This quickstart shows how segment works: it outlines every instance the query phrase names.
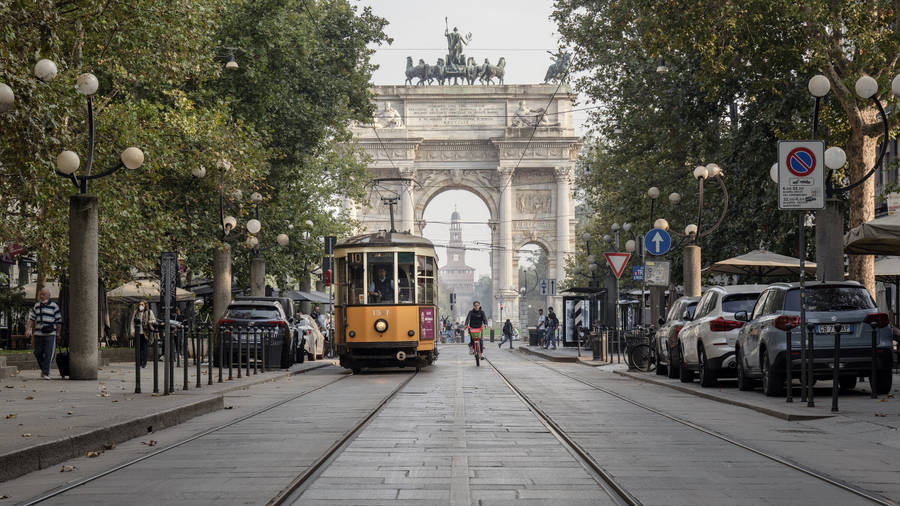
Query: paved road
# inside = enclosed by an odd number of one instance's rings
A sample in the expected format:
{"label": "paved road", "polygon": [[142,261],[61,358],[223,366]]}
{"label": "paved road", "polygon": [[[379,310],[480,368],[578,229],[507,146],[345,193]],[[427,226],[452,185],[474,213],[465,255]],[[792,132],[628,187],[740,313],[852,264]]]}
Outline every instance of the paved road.
{"label": "paved road", "polygon": [[[895,463],[899,439],[895,429],[841,417],[793,423],[582,365],[537,362],[517,353],[489,349],[490,362],[477,369],[464,346],[444,346],[438,363],[414,376],[352,440],[290,498],[297,504],[609,504],[613,502],[599,479],[547,429],[533,411],[500,379],[499,369],[643,504],[865,504],[864,499],[647,409],[652,408],[703,426],[842,481],[888,497],[900,498],[900,473]],[[228,394],[225,403],[233,407],[121,445],[97,458],[69,461],[79,469],[61,474],[58,468],[43,470],[0,485],[0,495],[9,495],[11,503],[103,470],[279,402],[284,404],[151,458],[55,498],[49,504],[171,504],[263,504],[305,470],[397,386],[411,377],[411,370],[352,375],[335,366]],[[144,444],[151,438],[160,442],[155,449]],[[636,400],[645,408],[626,401],[616,395]]]}

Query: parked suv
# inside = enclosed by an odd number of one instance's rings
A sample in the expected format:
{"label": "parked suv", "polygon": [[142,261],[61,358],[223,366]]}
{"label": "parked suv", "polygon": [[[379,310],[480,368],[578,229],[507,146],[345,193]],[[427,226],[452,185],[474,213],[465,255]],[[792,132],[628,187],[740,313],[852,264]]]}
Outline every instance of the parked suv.
{"label": "parked suv", "polygon": [[696,371],[698,373],[701,385],[705,387],[715,386],[719,376],[734,376],[736,372],[736,363],[734,357],[734,347],[743,322],[734,320],[734,313],[741,311],[751,311],[759,295],[767,286],[761,285],[710,286],[698,302],[694,315],[678,334],[678,345],[679,377],[682,382],[692,382]]}
{"label": "parked suv", "polygon": [[[841,324],[839,389],[850,390],[856,386],[857,377],[871,377],[872,332],[876,334],[876,374],[870,381],[879,395],[889,393],[892,383],[892,333],[887,315],[879,312],[868,291],[857,282],[810,282],[805,287],[807,324],[813,324],[814,356],[814,372],[816,379],[832,379],[833,369],[835,324]],[[791,357],[792,377],[800,378],[800,296],[799,283],[780,283],[771,286],[761,295],[752,311],[737,312],[734,319],[747,322],[741,330],[736,349],[739,389],[752,390],[754,381],[761,378],[763,391],[768,396],[782,395],[786,384],[786,330],[790,325],[792,349]]]}
{"label": "parked suv", "polygon": [[678,366],[677,353],[671,352],[678,349],[678,335],[686,322],[684,318],[686,314],[691,319],[700,297],[682,296],[674,302],[665,319],[659,318],[660,328],[656,331],[657,353],[657,366],[656,370],[658,374],[667,374],[670,379],[678,376]]}
{"label": "parked suv", "polygon": [[[248,340],[254,339],[251,329],[262,329],[266,331],[275,331],[271,334],[266,351],[266,367],[288,368],[293,364],[297,348],[299,344],[294,330],[290,323],[280,302],[272,297],[267,300],[260,298],[244,298],[235,300],[229,304],[225,314],[216,324],[216,332],[223,337],[217,340],[217,346],[214,351],[214,362],[218,364],[220,354],[218,346],[219,341],[224,348],[222,352],[227,365],[243,356],[243,360],[247,361]],[[264,343],[260,342],[256,351],[257,357],[262,360]],[[231,340],[231,352],[229,357],[229,335]]]}

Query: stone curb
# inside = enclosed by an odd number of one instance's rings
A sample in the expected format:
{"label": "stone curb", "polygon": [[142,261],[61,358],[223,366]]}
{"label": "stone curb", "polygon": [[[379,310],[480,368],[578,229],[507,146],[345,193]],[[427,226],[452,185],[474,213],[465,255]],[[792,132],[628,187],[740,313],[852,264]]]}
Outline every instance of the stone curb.
{"label": "stone curb", "polygon": [[777,418],[789,421],[799,421],[831,418],[835,415],[805,415],[790,413],[749,403],[710,393],[696,390],[691,388],[662,381],[647,377],[637,373],[632,373],[625,371],[612,371],[615,373],[632,379],[670,388],[685,393],[706,399],[722,403],[736,406],[748,409]]}
{"label": "stone curb", "polygon": [[102,451],[105,445],[113,445],[169,427],[185,422],[193,418],[219,410],[224,408],[224,394],[256,385],[274,381],[333,365],[330,361],[319,365],[282,373],[272,376],[268,375],[255,381],[233,386],[217,392],[212,397],[157,413],[141,416],[107,427],[102,427],[79,434],[0,455],[0,483],[75,458],[83,456],[89,451]]}
{"label": "stone curb", "polygon": [[540,357],[554,362],[558,362],[573,363],[578,362],[578,357],[564,357],[541,353],[527,348],[519,347],[517,349],[520,353],[524,353]]}

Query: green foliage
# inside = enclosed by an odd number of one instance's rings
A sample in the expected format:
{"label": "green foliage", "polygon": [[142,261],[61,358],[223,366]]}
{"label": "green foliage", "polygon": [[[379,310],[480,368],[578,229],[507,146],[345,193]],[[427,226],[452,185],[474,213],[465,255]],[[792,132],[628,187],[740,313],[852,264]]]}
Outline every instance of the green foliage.
{"label": "green foliage", "polygon": [[[765,1],[735,2],[670,0],[666,2],[557,0],[554,15],[565,43],[575,48],[574,68],[586,75],[577,83],[580,90],[602,106],[592,117],[592,138],[587,144],[579,182],[587,205],[595,214],[579,233],[578,248],[584,249],[583,230],[593,233],[592,252],[606,250],[599,240],[614,222],[636,222],[635,231],[644,232],[650,227],[648,188],[655,185],[661,192],[653,218],[667,218],[677,241],[686,224],[697,222],[698,182],[690,175],[695,166],[714,162],[723,167],[729,199],[727,216],[718,231],[701,239],[705,265],[761,247],[783,254],[797,255],[796,214],[777,211],[776,190],[768,177],[769,168],[776,160],[777,140],[810,138],[813,102],[805,86],[812,75],[825,72],[832,81],[833,92],[824,102],[819,135],[830,145],[843,145],[859,127],[846,112],[865,103],[844,93],[864,71],[877,78],[887,100],[890,79],[897,71],[898,32],[887,27],[895,20],[892,2],[880,0],[865,8],[856,3]],[[711,229],[723,210],[724,196],[715,180],[706,183],[701,231]],[[569,268],[576,281],[588,278],[584,251],[580,251]],[[668,196],[673,191],[683,195],[680,206],[669,205]],[[674,281],[680,282],[680,258],[675,257],[673,267]],[[664,57],[670,72],[656,73],[659,57]],[[617,123],[624,133],[612,134]]]}
{"label": "green foliage", "polygon": [[[16,97],[15,109],[0,115],[0,242],[17,241],[38,256],[40,276],[57,277],[68,269],[68,195],[78,192],[68,180],[54,175],[56,154],[70,148],[81,156],[83,171],[87,158],[87,123],[84,98],[73,90],[77,75],[92,71],[101,85],[94,99],[96,140],[93,174],[115,166],[123,149],[134,144],[145,152],[145,165],[89,183],[100,202],[100,270],[110,286],[131,278],[134,272],[156,272],[160,251],[177,249],[185,266],[198,275],[211,275],[212,249],[221,246],[220,194],[226,214],[236,215],[241,230],[253,211],[249,196],[254,190],[263,193],[261,246],[273,245],[278,232],[290,234],[290,246],[269,251],[270,269],[280,280],[289,274],[297,278],[321,257],[321,235],[340,235],[350,225],[333,217],[343,195],[360,196],[363,168],[352,149],[336,150],[349,139],[348,121],[372,117],[368,85],[372,69],[367,44],[384,40],[385,21],[350,5],[346,0],[322,0],[245,2],[241,0],[195,0],[108,2],[99,0],[0,2],[0,81],[12,87]],[[35,79],[32,68],[39,58],[49,58],[59,66],[59,76],[48,84]],[[239,72],[223,69],[230,47],[238,47]],[[236,274],[245,280],[244,250],[235,248]],[[306,220],[313,222],[312,240],[302,240]],[[190,171],[201,166],[208,172],[204,179],[193,179]],[[219,159],[231,162],[231,171],[219,167]],[[243,190],[243,199],[233,199],[234,190]],[[238,231],[231,236],[241,241],[246,236]]]}

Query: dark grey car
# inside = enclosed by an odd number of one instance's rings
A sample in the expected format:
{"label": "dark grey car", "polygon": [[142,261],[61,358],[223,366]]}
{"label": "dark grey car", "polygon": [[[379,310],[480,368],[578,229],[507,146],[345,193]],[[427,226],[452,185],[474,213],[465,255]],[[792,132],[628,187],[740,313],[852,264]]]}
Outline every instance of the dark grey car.
{"label": "dark grey car", "polygon": [[677,299],[673,304],[664,320],[660,319],[660,326],[656,333],[657,351],[657,374],[668,374],[669,379],[678,377],[678,353],[670,353],[670,350],[676,350],[678,345],[678,333],[685,324],[684,315],[688,314],[692,319],[699,297],[684,296]]}
{"label": "dark grey car", "polygon": [[[260,338],[260,344],[256,346],[256,357],[262,361],[265,345],[266,366],[273,368],[288,368],[294,363],[298,345],[295,331],[288,319],[280,302],[276,300],[264,300],[244,299],[231,302],[224,316],[216,323],[216,346],[214,350],[214,362],[218,364],[220,355],[225,359],[225,365],[240,360],[246,364],[249,352],[251,360],[254,353],[252,343],[257,342],[256,335],[269,337],[267,343]],[[220,342],[222,346],[221,355],[218,348]]]}
{"label": "dark grey car", "polygon": [[[811,282],[806,285],[806,322],[813,324],[814,360],[814,372],[816,379],[832,379],[835,324],[841,324],[839,388],[846,390],[854,388],[858,377],[871,377],[872,343],[873,331],[876,339],[876,377],[870,380],[878,394],[890,392],[892,381],[892,333],[887,315],[879,312],[868,291],[856,282]],[[764,394],[771,396],[779,395],[784,391],[786,378],[786,328],[791,327],[792,356],[791,360],[792,378],[800,378],[800,292],[798,283],[779,283],[769,287],[760,296],[751,314],[740,312],[734,316],[737,320],[746,322],[740,332],[736,346],[739,389],[752,390],[754,381],[761,378]]]}

